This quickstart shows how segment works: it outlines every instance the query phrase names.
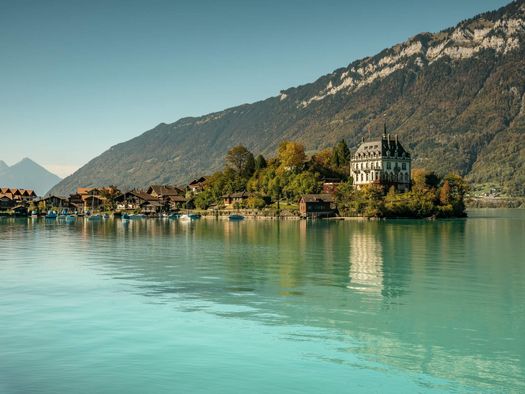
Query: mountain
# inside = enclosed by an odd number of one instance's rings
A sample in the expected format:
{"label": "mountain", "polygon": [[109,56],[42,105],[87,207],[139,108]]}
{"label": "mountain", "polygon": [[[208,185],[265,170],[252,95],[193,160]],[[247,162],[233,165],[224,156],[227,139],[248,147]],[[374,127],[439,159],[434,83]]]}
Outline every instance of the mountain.
{"label": "mountain", "polygon": [[43,195],[56,184],[61,181],[61,179],[27,157],[19,162],[9,167],[2,161],[0,161],[0,186],[5,187],[14,187],[34,190],[38,196]]}
{"label": "mountain", "polygon": [[222,167],[224,155],[230,147],[242,143],[255,153],[272,154],[281,140],[289,139],[302,141],[309,151],[329,146],[344,137],[354,150],[363,137],[367,138],[370,131],[378,136],[385,121],[390,133],[396,133],[414,157],[414,166],[432,169],[440,173],[458,171],[474,183],[498,183],[516,195],[525,193],[525,0],[519,0],[496,11],[484,13],[438,33],[421,33],[374,56],[355,61],[311,83],[281,91],[279,95],[256,103],[243,105],[196,118],[183,118],[172,124],[163,123],[135,138],[110,148],[53,188],[54,193],[72,192],[76,187],[114,184],[120,187],[142,187],[155,183],[182,183],[193,177],[209,173]]}

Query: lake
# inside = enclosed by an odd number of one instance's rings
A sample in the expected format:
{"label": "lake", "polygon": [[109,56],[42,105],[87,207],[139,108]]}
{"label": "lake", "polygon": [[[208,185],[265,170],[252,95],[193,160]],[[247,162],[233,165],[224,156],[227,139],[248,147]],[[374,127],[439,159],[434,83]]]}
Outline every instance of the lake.
{"label": "lake", "polygon": [[386,221],[251,221],[233,222],[205,219],[189,223],[157,219],[139,220],[124,224],[119,220],[67,224],[56,221],[0,218],[0,393],[226,393],[457,392],[525,392],[525,210],[470,210],[468,219],[435,221],[400,220]]}

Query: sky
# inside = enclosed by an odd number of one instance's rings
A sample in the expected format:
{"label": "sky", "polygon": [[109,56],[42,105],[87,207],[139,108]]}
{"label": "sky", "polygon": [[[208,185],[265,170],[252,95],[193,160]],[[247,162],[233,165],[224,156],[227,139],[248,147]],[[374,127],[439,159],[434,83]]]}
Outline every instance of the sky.
{"label": "sky", "polygon": [[0,159],[11,165],[25,157],[29,157],[61,177],[68,175],[113,145],[135,137],[163,122],[170,123],[187,116],[197,116],[278,95],[280,90],[310,82],[357,59],[372,55],[423,31],[439,31],[482,12],[498,8],[509,2],[496,0],[322,0],[226,0],[222,1],[132,0],[0,0]]}

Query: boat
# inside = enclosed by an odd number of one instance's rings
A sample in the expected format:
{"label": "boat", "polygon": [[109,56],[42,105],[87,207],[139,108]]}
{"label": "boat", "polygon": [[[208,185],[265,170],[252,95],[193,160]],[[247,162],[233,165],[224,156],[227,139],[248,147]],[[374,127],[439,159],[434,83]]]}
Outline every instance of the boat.
{"label": "boat", "polygon": [[73,215],[70,214],[65,217],[66,224],[67,223],[74,223],[76,221],[76,217],[77,216]]}
{"label": "boat", "polygon": [[109,219],[110,218],[109,214],[105,213],[103,215],[103,219]]}
{"label": "boat", "polygon": [[228,217],[229,220],[232,221],[240,221],[245,219],[245,217],[243,215],[239,214],[230,214]]}
{"label": "boat", "polygon": [[199,214],[182,214],[179,219],[182,221],[187,221],[185,222],[196,220],[201,218],[201,215]]}
{"label": "boat", "polygon": [[57,215],[56,211],[53,211],[49,210],[45,216],[46,219],[56,219],[57,217]]}
{"label": "boat", "polygon": [[31,217],[34,218],[38,218],[39,214],[38,216],[38,211],[34,210],[31,212]]}
{"label": "boat", "polygon": [[135,220],[142,219],[146,218],[146,215],[144,214],[131,214],[133,215],[129,215],[129,217],[131,220]]}
{"label": "boat", "polygon": [[182,216],[178,213],[173,213],[169,215],[168,218],[171,219],[178,219]]}
{"label": "boat", "polygon": [[126,214],[128,213],[124,213],[121,215],[121,219],[124,220],[128,220],[130,219],[130,215]]}
{"label": "boat", "polygon": [[97,221],[102,219],[102,216],[99,214],[93,214],[88,217],[89,222],[90,221]]}

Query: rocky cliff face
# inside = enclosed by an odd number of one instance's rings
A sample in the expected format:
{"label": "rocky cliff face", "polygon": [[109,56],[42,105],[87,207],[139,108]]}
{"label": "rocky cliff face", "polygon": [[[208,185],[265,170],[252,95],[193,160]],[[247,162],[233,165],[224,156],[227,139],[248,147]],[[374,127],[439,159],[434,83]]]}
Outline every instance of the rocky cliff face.
{"label": "rocky cliff face", "polygon": [[490,182],[502,185],[516,194],[525,194],[525,136],[525,0],[519,0],[496,11],[483,14],[438,33],[423,33],[371,57],[359,60],[320,78],[315,82],[281,91],[276,97],[197,118],[184,118],[172,124],[162,124],[136,138],[111,148],[59,184],[51,191],[61,193],[73,191],[77,186],[113,184],[123,187],[141,187],[153,183],[181,183],[192,177],[210,172],[223,166],[222,158],[229,147],[242,142],[255,153],[271,154],[282,139],[301,140],[309,150],[321,149],[344,137],[354,148],[370,129],[378,135],[385,121],[391,133],[397,133],[416,159],[413,166],[422,166],[442,172],[458,171],[478,183]]}

